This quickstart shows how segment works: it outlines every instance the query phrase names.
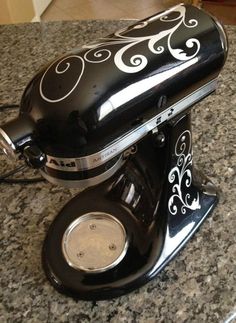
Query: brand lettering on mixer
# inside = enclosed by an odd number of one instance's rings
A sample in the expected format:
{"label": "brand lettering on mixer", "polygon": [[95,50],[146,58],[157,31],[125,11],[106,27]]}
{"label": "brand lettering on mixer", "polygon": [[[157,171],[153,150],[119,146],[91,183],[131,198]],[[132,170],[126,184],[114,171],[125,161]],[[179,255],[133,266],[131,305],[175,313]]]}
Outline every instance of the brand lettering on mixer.
{"label": "brand lettering on mixer", "polygon": [[76,165],[74,161],[68,162],[67,163],[61,160],[55,159],[51,158],[48,162],[49,164],[59,167],[76,167]]}
{"label": "brand lettering on mixer", "polygon": [[117,152],[117,148],[114,148],[102,154],[96,158],[94,158],[93,162],[96,162],[94,163],[101,161],[105,159],[111,155],[112,155]]}

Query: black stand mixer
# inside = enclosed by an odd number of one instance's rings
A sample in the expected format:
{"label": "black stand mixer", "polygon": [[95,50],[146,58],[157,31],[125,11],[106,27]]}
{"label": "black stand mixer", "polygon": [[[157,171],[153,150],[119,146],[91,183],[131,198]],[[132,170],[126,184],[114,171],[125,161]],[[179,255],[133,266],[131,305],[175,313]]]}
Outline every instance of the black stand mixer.
{"label": "black stand mixer", "polygon": [[116,297],[131,291],[155,277],[186,243],[217,204],[217,191],[213,184],[192,166],[192,140],[190,115],[191,107],[216,90],[217,78],[225,61],[227,53],[227,39],[223,28],[217,20],[198,8],[191,6],[180,5],[136,23],[129,27],[77,49],[56,60],[41,70],[29,83],[23,95],[18,118],[0,127],[0,144],[5,154],[22,156],[28,165],[39,169],[43,177],[55,184],[83,189],[81,193],[68,202],[52,223],[43,246],[42,259],[47,277],[57,290],[80,299],[93,300]]}

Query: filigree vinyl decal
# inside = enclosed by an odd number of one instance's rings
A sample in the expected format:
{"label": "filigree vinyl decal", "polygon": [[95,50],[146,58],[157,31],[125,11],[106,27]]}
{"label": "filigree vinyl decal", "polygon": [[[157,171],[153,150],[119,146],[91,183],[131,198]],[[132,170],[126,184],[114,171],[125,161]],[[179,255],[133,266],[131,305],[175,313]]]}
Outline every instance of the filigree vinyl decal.
{"label": "filigree vinyl decal", "polygon": [[[177,163],[175,167],[170,170],[168,177],[169,183],[173,184],[172,189],[172,194],[168,202],[168,208],[170,213],[174,215],[179,211],[183,214],[186,214],[186,209],[194,210],[202,208],[199,202],[199,193],[197,192],[195,197],[190,193],[192,181],[192,174],[191,169],[192,163],[191,140],[191,135],[190,131],[186,130],[179,137],[176,143],[175,148],[175,154],[177,158]],[[187,189],[190,188],[190,190]]]}
{"label": "filigree vinyl decal", "polygon": [[[187,39],[185,43],[186,47],[194,50],[190,56],[183,49],[177,48],[172,48],[171,41],[174,36],[176,30],[181,26],[188,28],[195,28],[198,24],[197,19],[191,19],[186,22],[186,9],[183,5],[179,5],[163,13],[154,16],[144,21],[138,23],[130,29],[128,28],[120,30],[113,34],[112,36],[103,38],[82,47],[88,50],[84,53],[73,54],[51,64],[42,76],[40,83],[40,93],[43,99],[52,103],[62,101],[72,93],[79,83],[81,78],[88,63],[93,64],[105,62],[113,56],[114,63],[119,70],[126,73],[136,73],[145,68],[148,63],[148,59],[143,53],[138,53],[132,56],[128,60],[128,64],[124,60],[124,55],[128,56],[129,50],[139,44],[147,42],[147,45],[150,52],[158,56],[167,50],[176,59],[182,61],[186,61],[191,59],[196,56],[200,48],[200,44],[199,40],[192,38]],[[44,84],[47,80],[51,82],[49,72],[55,72],[59,81],[64,73],[64,77],[66,77],[66,73],[72,72],[71,59],[75,59],[80,60],[80,69],[75,69],[79,72],[70,89],[67,89],[67,92],[57,98],[51,98],[45,93]],[[155,20],[158,20],[169,25],[171,23],[175,24],[170,28],[163,30],[156,34],[145,36],[129,36],[128,33],[135,30],[142,29]],[[167,44],[165,48],[157,42],[167,37]],[[110,48],[115,45],[122,45],[122,47],[115,51]],[[57,80],[53,79],[53,83]]]}
{"label": "filigree vinyl decal", "polygon": [[[54,62],[47,68],[42,77],[40,81],[40,84],[39,88],[41,97],[46,101],[47,101],[51,103],[55,103],[63,100],[69,96],[75,89],[80,81],[81,78],[83,74],[85,66],[84,61],[80,56],[76,55],[71,55],[63,58],[62,60]],[[60,74],[64,74],[70,70],[72,63],[72,59],[81,63],[80,69],[81,69],[79,76],[76,79],[71,89],[58,98],[50,98],[44,93],[43,88],[43,83],[45,79],[47,76],[48,71],[55,65],[55,71],[60,77]],[[58,79],[60,80],[59,76]]]}
{"label": "filigree vinyl decal", "polygon": [[[147,57],[141,54],[133,55],[130,59],[130,65],[126,64],[123,59],[123,55],[132,47],[146,41],[148,42],[148,49],[154,54],[161,54],[165,50],[163,46],[158,46],[158,42],[165,37],[167,37],[167,46],[169,51],[174,58],[185,61],[190,59],[196,56],[200,48],[200,44],[199,40],[192,38],[188,39],[185,44],[189,48],[196,46],[195,52],[191,55],[189,55],[181,49],[175,49],[171,47],[171,39],[177,29],[182,25],[188,28],[195,28],[198,24],[197,20],[191,18],[187,23],[185,20],[186,9],[182,4],[170,10],[166,11],[165,15],[157,15],[156,17],[152,17],[134,26],[133,29],[138,29],[145,28],[152,20],[159,20],[163,22],[177,22],[173,27],[153,35],[134,37],[127,36],[122,34],[125,30],[125,29],[115,32],[114,37],[100,38],[101,43],[95,42],[82,47],[90,49],[84,56],[85,60],[91,63],[95,63],[102,62],[108,59],[112,54],[110,50],[102,48],[106,46],[124,44],[122,48],[118,50],[114,56],[115,65],[122,71],[128,73],[135,73],[140,71],[147,65],[148,61]],[[168,13],[178,12],[178,16],[174,18],[169,18]],[[89,54],[93,57],[88,58]]]}

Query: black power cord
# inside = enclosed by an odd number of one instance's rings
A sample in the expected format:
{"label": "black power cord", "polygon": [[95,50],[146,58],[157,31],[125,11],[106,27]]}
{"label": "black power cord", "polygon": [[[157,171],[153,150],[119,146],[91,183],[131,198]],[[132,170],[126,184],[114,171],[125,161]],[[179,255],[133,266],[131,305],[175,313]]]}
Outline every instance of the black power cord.
{"label": "black power cord", "polygon": [[27,166],[25,165],[21,165],[12,170],[7,173],[0,175],[0,185],[1,183],[10,184],[29,184],[41,182],[45,181],[46,180],[42,177],[24,178],[8,178],[13,175],[14,175],[23,170],[27,168]]}
{"label": "black power cord", "polygon": [[9,109],[14,109],[19,108],[19,105],[17,104],[2,104],[4,105],[0,105],[0,111],[3,111]]}
{"label": "black power cord", "polygon": [[[19,172],[25,170],[27,167],[27,165],[21,165],[10,171],[4,174],[0,174],[0,185],[1,183],[10,184],[19,184],[17,183],[24,184],[28,184],[41,182],[46,180],[45,179],[41,177],[29,178],[10,178],[8,177],[13,176]],[[4,105],[0,105],[0,111],[2,111],[10,109],[14,109],[19,108],[19,105],[15,104],[2,104]]]}

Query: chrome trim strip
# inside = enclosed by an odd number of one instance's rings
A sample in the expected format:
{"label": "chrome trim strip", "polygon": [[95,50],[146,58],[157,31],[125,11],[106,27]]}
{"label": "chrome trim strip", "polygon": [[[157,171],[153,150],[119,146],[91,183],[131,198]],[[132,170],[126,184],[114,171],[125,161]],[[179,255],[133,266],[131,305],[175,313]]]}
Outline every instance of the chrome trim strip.
{"label": "chrome trim strip", "polygon": [[43,177],[48,181],[51,183],[69,188],[77,188],[82,190],[88,187],[96,185],[106,180],[112,176],[124,163],[123,156],[121,155],[118,161],[110,168],[105,172],[99,175],[87,179],[79,180],[65,180],[53,177],[46,173],[41,169],[40,172]]}
{"label": "chrome trim strip", "polygon": [[[217,79],[214,79],[208,83],[184,98],[168,108],[168,109],[158,114],[154,117],[129,133],[122,137],[118,139],[115,143],[111,144],[107,147],[100,151],[96,153],[82,157],[74,158],[65,158],[55,157],[47,155],[47,159],[49,162],[52,158],[58,165],[47,162],[46,166],[50,168],[66,171],[75,172],[84,170],[88,170],[99,166],[103,164],[118,155],[145,136],[146,134],[154,129],[161,124],[177,116],[181,112],[185,109],[196,103],[216,89]],[[69,163],[73,163],[73,167],[60,166],[62,162],[65,165]]]}

